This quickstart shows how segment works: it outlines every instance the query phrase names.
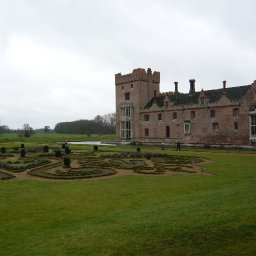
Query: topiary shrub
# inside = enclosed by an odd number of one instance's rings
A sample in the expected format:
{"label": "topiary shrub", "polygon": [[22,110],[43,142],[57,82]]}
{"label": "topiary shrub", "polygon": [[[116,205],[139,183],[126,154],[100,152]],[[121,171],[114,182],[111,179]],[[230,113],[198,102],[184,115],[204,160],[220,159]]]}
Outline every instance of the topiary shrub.
{"label": "topiary shrub", "polygon": [[6,150],[5,147],[1,147],[0,152],[4,154],[5,152],[6,154]]}
{"label": "topiary shrub", "polygon": [[21,148],[25,148],[25,145],[23,144],[21,144]]}
{"label": "topiary shrub", "polygon": [[139,154],[141,151],[140,147],[136,147],[138,148],[136,149]]}
{"label": "topiary shrub", "polygon": [[48,145],[45,145],[43,148],[43,152],[46,153],[50,152],[49,151],[49,149]]}
{"label": "topiary shrub", "polygon": [[37,149],[35,148],[27,148],[27,150],[26,148],[27,152],[32,153],[36,153],[37,151]]}
{"label": "topiary shrub", "polygon": [[15,176],[13,176],[13,175],[2,172],[0,172],[0,180],[7,180],[13,178],[15,178]]}
{"label": "topiary shrub", "polygon": [[94,145],[93,149],[95,150],[93,151],[98,151],[98,146],[96,145]]}
{"label": "topiary shrub", "polygon": [[70,154],[71,152],[70,148],[67,146],[65,148],[65,154]]}
{"label": "topiary shrub", "polygon": [[62,149],[65,149],[66,145],[64,142],[62,145]]}
{"label": "topiary shrub", "polygon": [[63,158],[64,167],[70,167],[71,160],[69,159],[71,158],[66,157]]}
{"label": "topiary shrub", "polygon": [[206,149],[211,149],[212,148],[210,144],[205,144],[202,146]]}
{"label": "topiary shrub", "polygon": [[61,157],[62,155],[62,154],[61,150],[56,150],[55,153],[55,157]]}
{"label": "topiary shrub", "polygon": [[22,149],[20,152],[20,156],[23,157],[25,157],[26,153],[25,149]]}
{"label": "topiary shrub", "polygon": [[146,153],[145,156],[146,159],[150,160],[151,158],[151,154],[150,153]]}

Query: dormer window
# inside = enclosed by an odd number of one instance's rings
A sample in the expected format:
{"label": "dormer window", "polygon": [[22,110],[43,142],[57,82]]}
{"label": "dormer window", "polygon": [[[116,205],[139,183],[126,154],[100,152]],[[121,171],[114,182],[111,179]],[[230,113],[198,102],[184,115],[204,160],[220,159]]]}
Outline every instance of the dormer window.
{"label": "dormer window", "polygon": [[165,108],[169,107],[168,106],[168,101],[165,101],[164,104]]}

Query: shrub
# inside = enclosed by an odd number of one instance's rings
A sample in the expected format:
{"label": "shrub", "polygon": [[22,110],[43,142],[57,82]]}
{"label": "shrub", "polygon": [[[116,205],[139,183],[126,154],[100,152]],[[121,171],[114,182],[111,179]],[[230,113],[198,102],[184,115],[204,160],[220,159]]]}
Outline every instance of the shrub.
{"label": "shrub", "polygon": [[21,147],[21,148],[25,148],[25,146],[22,142]]}
{"label": "shrub", "polygon": [[65,156],[63,160],[64,166],[65,167],[70,167],[71,160],[69,159],[71,158],[66,157]]}
{"label": "shrub", "polygon": [[45,145],[43,148],[43,152],[46,153],[50,152],[49,151],[49,149],[48,145]]}
{"label": "shrub", "polygon": [[65,148],[65,154],[70,154],[71,152],[70,148],[67,146]]}
{"label": "shrub", "polygon": [[151,160],[151,154],[150,153],[146,153],[145,156],[145,158],[149,160],[150,158]]}
{"label": "shrub", "polygon": [[55,157],[61,157],[62,155],[62,154],[61,150],[56,150],[55,153]]}
{"label": "shrub", "polygon": [[93,151],[98,151],[98,146],[96,145],[94,145],[93,149],[95,150]]}
{"label": "shrub", "polygon": [[25,157],[26,153],[25,149],[22,149],[20,153],[21,158],[22,157]]}
{"label": "shrub", "polygon": [[34,153],[38,152],[37,151],[37,149],[35,148],[27,148],[27,152]]}
{"label": "shrub", "polygon": [[26,137],[30,137],[30,133],[29,132],[25,132],[24,136]]}
{"label": "shrub", "polygon": [[64,142],[62,145],[62,149],[65,149],[66,145]]}
{"label": "shrub", "polygon": [[140,147],[137,147],[137,152],[140,153],[141,151]]}
{"label": "shrub", "polygon": [[219,149],[223,150],[224,149],[224,145],[220,143],[219,145]]}
{"label": "shrub", "polygon": [[211,149],[211,145],[209,144],[205,144],[202,146],[206,149]]}
{"label": "shrub", "polygon": [[1,147],[1,148],[0,152],[4,154],[5,152],[6,154],[6,150],[5,147]]}

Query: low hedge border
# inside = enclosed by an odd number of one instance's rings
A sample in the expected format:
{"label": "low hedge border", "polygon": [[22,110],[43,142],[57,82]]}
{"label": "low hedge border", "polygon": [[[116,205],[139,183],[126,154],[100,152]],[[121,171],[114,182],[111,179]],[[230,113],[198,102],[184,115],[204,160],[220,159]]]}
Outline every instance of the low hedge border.
{"label": "low hedge border", "polygon": [[0,180],[7,180],[15,178],[15,176],[4,172],[0,171]]}
{"label": "low hedge border", "polygon": [[7,162],[0,162],[0,167],[11,171],[14,172],[21,172],[27,169],[32,168],[43,165],[49,163],[49,160],[45,159],[35,159],[37,160],[26,162],[27,161],[21,162],[23,161],[15,163]]}
{"label": "low hedge border", "polygon": [[[87,170],[86,172],[86,168],[75,168],[67,170],[67,172],[64,172],[60,170],[56,170],[57,174],[54,174],[46,172],[46,170],[38,169],[30,171],[29,174],[35,176],[46,178],[55,179],[67,179],[65,180],[72,179],[86,179],[90,178],[106,176],[113,175],[117,172],[113,169],[109,168],[101,169],[100,170],[97,168],[93,169],[91,168],[87,168],[90,170]],[[77,170],[85,170],[85,171],[80,171],[80,172]]]}

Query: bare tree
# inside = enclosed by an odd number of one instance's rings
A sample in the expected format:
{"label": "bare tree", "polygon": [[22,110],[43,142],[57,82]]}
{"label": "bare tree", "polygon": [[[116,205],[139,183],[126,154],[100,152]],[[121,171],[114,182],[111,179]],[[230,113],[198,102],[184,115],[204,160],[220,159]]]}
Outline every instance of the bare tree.
{"label": "bare tree", "polygon": [[48,133],[50,129],[50,126],[45,126],[44,129],[44,133]]}
{"label": "bare tree", "polygon": [[30,126],[28,123],[25,123],[23,126],[23,132],[25,137],[30,137],[31,136],[33,132],[33,128],[31,127]]}

